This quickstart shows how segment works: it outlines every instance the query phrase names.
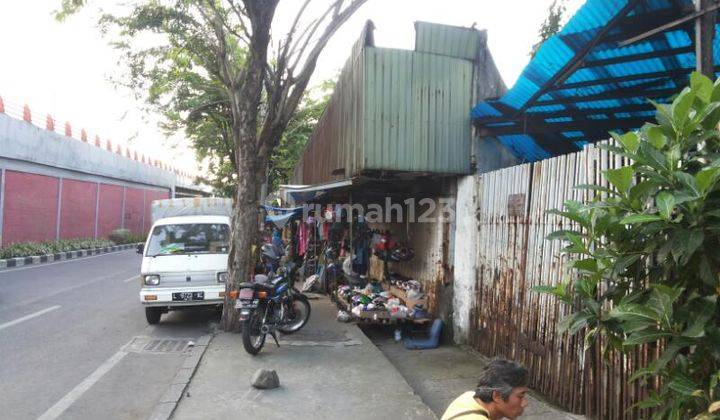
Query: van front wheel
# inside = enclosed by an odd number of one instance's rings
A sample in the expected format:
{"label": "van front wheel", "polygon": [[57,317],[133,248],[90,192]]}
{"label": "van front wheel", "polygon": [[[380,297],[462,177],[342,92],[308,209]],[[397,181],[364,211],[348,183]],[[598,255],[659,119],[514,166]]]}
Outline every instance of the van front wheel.
{"label": "van front wheel", "polygon": [[158,307],[146,307],[145,310],[146,318],[148,323],[153,325],[159,323],[162,313],[162,308]]}

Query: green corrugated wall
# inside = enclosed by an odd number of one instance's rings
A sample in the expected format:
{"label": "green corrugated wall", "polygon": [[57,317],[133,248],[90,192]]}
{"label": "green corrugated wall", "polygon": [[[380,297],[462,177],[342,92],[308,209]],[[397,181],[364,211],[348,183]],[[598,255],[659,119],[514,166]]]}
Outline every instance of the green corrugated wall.
{"label": "green corrugated wall", "polygon": [[470,169],[470,121],[468,109],[471,103],[472,77],[472,63],[467,60],[410,51],[369,47],[365,49],[364,84],[364,142],[365,148],[363,169],[448,173],[468,173]]}
{"label": "green corrugated wall", "polygon": [[480,43],[480,36],[477,30],[469,28],[463,28],[439,24],[424,22],[416,22],[415,27],[416,32],[415,51],[443,55],[471,60],[475,60]]}
{"label": "green corrugated wall", "polygon": [[452,174],[470,173],[471,137],[470,109],[472,105],[473,62],[469,58],[475,57],[479,43],[479,34],[476,30],[424,23],[417,23],[416,51],[372,47],[371,25],[366,27],[344,67],[332,96],[296,168],[293,183],[300,184],[314,184],[353,177],[366,170],[379,170]]}

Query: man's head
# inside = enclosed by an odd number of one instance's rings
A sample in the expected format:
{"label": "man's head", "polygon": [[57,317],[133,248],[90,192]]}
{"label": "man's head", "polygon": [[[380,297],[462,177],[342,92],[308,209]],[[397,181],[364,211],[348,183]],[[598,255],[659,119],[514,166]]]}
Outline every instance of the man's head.
{"label": "man's head", "polygon": [[475,393],[475,397],[481,400],[487,406],[492,405],[494,411],[503,416],[512,419],[519,417],[522,413],[527,403],[525,396],[528,390],[527,385],[528,374],[526,369],[514,362],[500,359],[496,359],[491,362],[482,373]]}

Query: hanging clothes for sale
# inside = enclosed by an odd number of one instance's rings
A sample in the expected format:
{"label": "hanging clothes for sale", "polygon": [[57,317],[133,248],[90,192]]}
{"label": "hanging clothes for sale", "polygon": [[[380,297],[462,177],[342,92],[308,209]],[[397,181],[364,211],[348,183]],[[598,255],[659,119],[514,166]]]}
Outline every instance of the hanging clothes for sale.
{"label": "hanging clothes for sale", "polygon": [[367,272],[369,267],[370,247],[372,236],[372,232],[362,216],[358,216],[358,220],[354,227],[353,242],[353,252],[356,257],[353,263],[353,270],[361,275],[365,275]]}
{"label": "hanging clothes for sale", "polygon": [[300,222],[298,229],[298,238],[297,242],[298,246],[298,256],[304,256],[307,250],[310,234],[309,228],[307,222]]}

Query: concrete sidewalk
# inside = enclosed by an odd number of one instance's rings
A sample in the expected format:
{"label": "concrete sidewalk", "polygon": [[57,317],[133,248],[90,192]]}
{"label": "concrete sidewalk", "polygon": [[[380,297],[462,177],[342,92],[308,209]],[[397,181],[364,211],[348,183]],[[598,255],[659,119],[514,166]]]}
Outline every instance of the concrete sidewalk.
{"label": "concrete sidewalk", "polygon": [[[403,376],[413,389],[439,418],[445,409],[458,395],[475,388],[480,374],[486,366],[488,359],[467,348],[448,345],[444,345],[436,349],[428,350],[408,351],[399,343],[395,343],[392,337],[392,329],[384,328],[364,328],[367,335]],[[522,420],[581,420],[585,417],[565,412],[532,396],[522,417]]]}
{"label": "concrete sidewalk", "polygon": [[[399,419],[437,419],[433,413],[413,391],[404,378],[382,353],[355,325],[339,323],[335,319],[337,309],[325,298],[311,301],[312,313],[310,322],[297,334],[281,337],[281,347],[277,348],[270,337],[259,356],[250,356],[243,349],[240,334],[220,333],[213,339],[174,414],[173,419],[208,419],[231,418],[260,419],[329,419],[350,418],[354,420],[386,418]],[[258,368],[276,369],[282,386],[274,390],[256,390],[250,386],[251,377]]]}

